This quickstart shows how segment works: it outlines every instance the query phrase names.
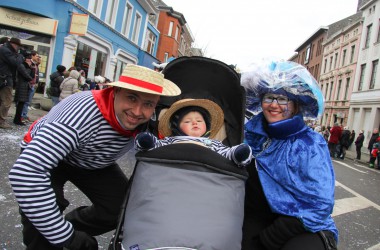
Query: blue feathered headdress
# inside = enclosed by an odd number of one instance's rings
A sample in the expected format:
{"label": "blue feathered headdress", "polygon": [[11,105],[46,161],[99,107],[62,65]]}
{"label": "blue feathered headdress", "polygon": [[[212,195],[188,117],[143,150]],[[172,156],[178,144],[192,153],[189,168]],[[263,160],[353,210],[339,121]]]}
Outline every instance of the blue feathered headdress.
{"label": "blue feathered headdress", "polygon": [[242,86],[246,89],[247,97],[247,109],[256,112],[261,111],[261,101],[263,96],[267,93],[273,93],[287,96],[288,98],[298,104],[300,111],[305,118],[312,119],[318,118],[322,115],[324,107],[324,98],[321,90],[317,82],[305,67],[293,62],[285,61],[274,61],[260,65],[254,65],[249,71],[242,73],[241,82]]}

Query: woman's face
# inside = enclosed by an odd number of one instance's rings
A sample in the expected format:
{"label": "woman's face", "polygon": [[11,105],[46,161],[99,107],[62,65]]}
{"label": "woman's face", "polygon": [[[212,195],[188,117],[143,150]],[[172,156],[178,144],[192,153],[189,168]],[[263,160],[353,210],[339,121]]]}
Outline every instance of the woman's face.
{"label": "woman's face", "polygon": [[268,123],[272,123],[291,118],[292,117],[296,114],[296,110],[294,102],[288,99],[288,97],[281,95],[272,94],[268,93],[263,97],[261,105],[262,105],[263,114],[266,119]]}

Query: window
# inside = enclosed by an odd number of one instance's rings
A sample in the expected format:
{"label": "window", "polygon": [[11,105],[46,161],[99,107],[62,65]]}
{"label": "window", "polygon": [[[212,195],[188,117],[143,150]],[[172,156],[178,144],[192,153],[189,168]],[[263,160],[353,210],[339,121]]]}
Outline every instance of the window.
{"label": "window", "polygon": [[168,36],[172,36],[172,32],[174,23],[171,21],[169,24]]}
{"label": "window", "polygon": [[164,62],[167,62],[168,60],[169,55],[166,51],[164,54]]}
{"label": "window", "polygon": [[[379,26],[377,38],[376,42],[377,41],[379,44],[380,40],[380,25]],[[380,19],[379,18],[379,23],[380,23]]]}
{"label": "window", "polygon": [[371,34],[372,24],[371,24],[367,26],[367,31],[365,43],[365,48],[369,48],[370,41],[371,37]]}
{"label": "window", "polygon": [[363,86],[365,72],[366,66],[366,64],[362,64],[364,65],[361,65],[360,77],[359,80],[358,91],[361,91]]}
{"label": "window", "polygon": [[372,62],[372,70],[370,84],[369,89],[374,89],[375,84],[376,80],[376,77],[378,65],[378,60],[376,60]]}
{"label": "window", "polygon": [[304,64],[307,64],[309,62],[310,56],[311,45],[308,45],[307,49],[306,50],[306,54],[304,62]]}
{"label": "window", "polygon": [[179,28],[180,30],[179,26],[176,26],[175,35],[175,40],[179,39],[178,38]]}
{"label": "window", "polygon": [[337,91],[336,100],[339,100],[340,98],[340,94],[342,81],[341,78],[338,83],[338,87]]}
{"label": "window", "polygon": [[147,30],[147,34],[145,44],[145,48],[144,48],[149,54],[153,55],[155,47],[156,39],[156,35],[155,37],[154,33],[149,30]]}
{"label": "window", "polygon": [[128,37],[129,32],[130,28],[132,13],[132,6],[127,3],[125,7],[124,15],[123,20],[122,28],[121,33],[127,37]]}
{"label": "window", "polygon": [[342,66],[344,66],[345,65],[346,55],[347,50],[343,50],[342,62]]}
{"label": "window", "polygon": [[141,17],[139,13],[136,13],[135,18],[134,26],[133,30],[132,41],[137,44],[138,42],[139,35],[140,31],[141,23]]}
{"label": "window", "polygon": [[348,98],[348,94],[350,83],[350,78],[346,78],[346,85],[344,97],[344,100],[347,100]]}
{"label": "window", "polygon": [[350,63],[353,63],[354,59],[355,51],[355,45],[351,46]]}
{"label": "window", "polygon": [[323,73],[326,73],[327,63],[327,59],[325,59],[324,62],[324,69]]}
{"label": "window", "polygon": [[335,53],[335,58],[334,65],[334,69],[338,68],[337,67],[337,65],[338,53]]}
{"label": "window", "polygon": [[109,25],[113,27],[115,23],[118,7],[117,9],[118,4],[118,0],[109,0],[108,3],[106,14],[105,22],[109,24]]}
{"label": "window", "polygon": [[326,83],[325,96],[327,100],[327,93],[329,85],[329,83]]}
{"label": "window", "polygon": [[330,65],[329,69],[331,72],[332,68],[333,60],[333,56],[331,56],[330,59]]}
{"label": "window", "polygon": [[94,14],[99,17],[100,16],[102,4],[103,0],[89,0],[88,9],[88,10]]}
{"label": "window", "polygon": [[330,89],[329,92],[330,90],[329,94],[329,98],[327,99],[331,100],[332,93],[333,87],[333,81],[331,81],[330,85]]}

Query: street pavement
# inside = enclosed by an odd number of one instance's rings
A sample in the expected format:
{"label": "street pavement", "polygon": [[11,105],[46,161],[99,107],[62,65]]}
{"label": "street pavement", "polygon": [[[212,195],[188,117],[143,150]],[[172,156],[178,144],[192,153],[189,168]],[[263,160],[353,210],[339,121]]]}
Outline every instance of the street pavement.
{"label": "street pavement", "polygon": [[[340,232],[340,249],[349,250],[354,250],[367,249],[374,250],[380,249],[380,243],[378,235],[380,234],[379,223],[380,214],[379,179],[380,170],[368,169],[368,154],[362,154],[362,160],[354,163],[353,159],[356,157],[356,152],[348,151],[345,160],[332,159],[336,170],[337,181],[336,182],[336,202],[333,215]],[[12,123],[15,108],[13,104],[10,111],[9,122],[14,127],[9,130],[0,130],[0,153],[2,156],[0,167],[0,172],[3,173],[0,185],[0,213],[2,217],[0,225],[0,250],[23,249],[21,234],[22,227],[18,211],[18,207],[16,202],[8,180],[8,174],[9,170],[18,156],[19,152],[19,143],[27,130],[28,126],[17,126]],[[87,198],[72,184],[68,183],[65,188],[65,196],[70,200],[71,204],[66,211],[70,211],[76,207],[90,204]],[[348,170],[357,173],[372,177],[370,187],[368,194],[358,194],[357,187],[353,188],[351,184],[365,187],[362,177],[353,176],[349,181],[343,179],[348,175],[344,170]],[[117,161],[128,177],[132,174],[134,163],[133,151]],[[108,233],[97,237],[99,244],[99,249],[107,249],[113,232]],[[29,116],[33,121],[45,115],[47,111],[41,109],[29,110]],[[40,103],[44,98],[42,94],[36,94],[32,104],[36,107],[40,107]],[[354,171],[353,168],[358,168]]]}

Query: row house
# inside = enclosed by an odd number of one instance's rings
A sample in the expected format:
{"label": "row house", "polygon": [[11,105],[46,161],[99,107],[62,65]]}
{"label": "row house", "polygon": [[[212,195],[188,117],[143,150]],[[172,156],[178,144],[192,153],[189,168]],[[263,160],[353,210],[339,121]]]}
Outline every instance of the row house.
{"label": "row house", "polygon": [[323,50],[322,69],[320,74],[319,83],[325,98],[325,109],[320,123],[326,125],[332,125],[336,122],[345,126],[347,125],[347,120],[349,111],[351,95],[353,89],[357,60],[358,56],[362,26],[362,13],[359,12],[355,14],[330,25],[328,30],[326,39],[323,44]]}
{"label": "row house", "polygon": [[178,57],[185,56],[202,55],[197,49],[193,48],[194,37],[189,27],[183,14],[175,10],[171,7],[166,5],[163,1],[157,0],[153,2],[159,11],[159,16],[158,23],[157,27],[160,33],[157,54],[156,56],[159,61],[163,63],[168,62]]}
{"label": "row house", "polygon": [[364,130],[365,140],[365,144],[367,144],[374,128],[380,128],[380,72],[379,68],[380,48],[380,0],[367,0],[362,2],[360,9],[363,14],[363,30],[360,39],[359,53],[357,61],[355,79],[350,102],[349,113],[347,124],[356,131],[361,129]]}
{"label": "row house", "polygon": [[[55,69],[57,65],[62,64],[68,68],[72,66],[79,67],[85,71],[88,78],[93,78],[97,75],[101,75],[113,80],[118,79],[126,64],[135,64],[152,67],[152,62],[157,62],[156,56],[160,32],[157,28],[157,19],[159,12],[151,0],[41,0],[37,1],[21,0],[3,0],[0,4],[0,36],[15,37],[20,38],[26,49],[35,50],[41,55],[42,61],[40,68],[40,78],[42,83],[48,83],[48,77]],[[40,86],[37,90],[45,89]]]}
{"label": "row house", "polygon": [[318,82],[320,73],[320,67],[322,60],[322,46],[327,34],[328,27],[321,27],[315,32],[304,42],[295,50],[296,53],[290,60],[302,65],[309,70],[309,71],[314,77]]}

